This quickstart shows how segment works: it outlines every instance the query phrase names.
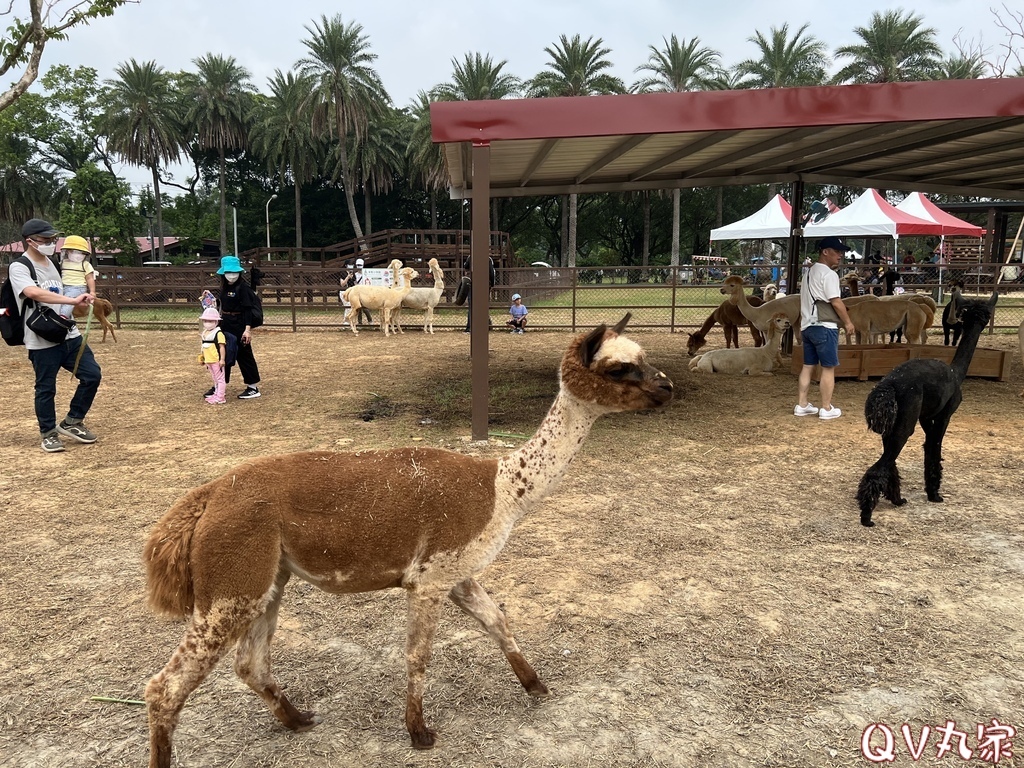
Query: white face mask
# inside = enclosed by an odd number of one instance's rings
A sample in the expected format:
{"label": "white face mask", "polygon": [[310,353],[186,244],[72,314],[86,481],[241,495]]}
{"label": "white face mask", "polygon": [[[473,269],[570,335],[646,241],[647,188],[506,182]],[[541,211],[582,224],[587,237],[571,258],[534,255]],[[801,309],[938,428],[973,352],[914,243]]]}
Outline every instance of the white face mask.
{"label": "white face mask", "polygon": [[71,250],[66,252],[67,259],[74,263],[81,263],[85,261],[86,255],[85,253],[78,251]]}
{"label": "white face mask", "polygon": [[33,243],[34,248],[41,254],[47,257],[51,257],[56,251],[57,246],[56,243],[46,244]]}
{"label": "white face mask", "polygon": [[203,320],[202,323],[205,330],[211,330],[217,326],[217,321],[207,320]]}
{"label": "white face mask", "polygon": [[240,273],[235,273],[229,272],[224,275],[226,280],[229,284],[233,284],[237,282],[240,276]]}

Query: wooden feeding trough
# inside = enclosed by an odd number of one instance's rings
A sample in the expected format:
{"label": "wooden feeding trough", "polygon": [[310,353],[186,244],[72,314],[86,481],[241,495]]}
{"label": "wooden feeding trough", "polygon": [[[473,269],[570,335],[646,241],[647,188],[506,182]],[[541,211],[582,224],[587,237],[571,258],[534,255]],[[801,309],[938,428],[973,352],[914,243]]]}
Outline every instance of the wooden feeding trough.
{"label": "wooden feeding trough", "polygon": [[[899,364],[914,358],[938,359],[950,364],[956,351],[955,347],[939,345],[894,344],[876,345],[841,345],[839,347],[839,365],[835,370],[835,378],[855,378],[862,381],[875,377],[883,377]],[[1006,351],[977,347],[967,372],[967,376],[989,378],[1004,382],[1009,375],[1011,355]],[[792,373],[799,373],[803,364],[802,348],[794,345],[791,366]],[[820,369],[813,376],[817,381]]]}

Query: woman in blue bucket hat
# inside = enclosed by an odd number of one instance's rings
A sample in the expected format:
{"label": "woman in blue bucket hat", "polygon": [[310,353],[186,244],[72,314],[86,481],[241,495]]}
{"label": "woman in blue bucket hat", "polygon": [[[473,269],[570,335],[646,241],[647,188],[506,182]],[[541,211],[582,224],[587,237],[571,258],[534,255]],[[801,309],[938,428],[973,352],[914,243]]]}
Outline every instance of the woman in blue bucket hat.
{"label": "woman in blue bucket hat", "polygon": [[[252,329],[262,324],[263,319],[259,299],[244,277],[245,270],[236,255],[224,255],[217,273],[221,278],[219,300],[221,316],[220,326],[223,331],[234,334],[239,339],[237,361],[246,387],[237,397],[244,400],[259,398],[261,393],[258,387],[260,375],[252,349]],[[230,382],[232,368],[228,367],[225,372],[225,382]]]}

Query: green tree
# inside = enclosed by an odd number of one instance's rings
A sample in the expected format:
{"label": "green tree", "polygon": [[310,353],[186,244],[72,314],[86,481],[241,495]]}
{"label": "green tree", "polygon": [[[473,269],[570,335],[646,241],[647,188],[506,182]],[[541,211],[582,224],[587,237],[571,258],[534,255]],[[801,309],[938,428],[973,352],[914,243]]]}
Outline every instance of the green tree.
{"label": "green tree", "polygon": [[446,168],[442,147],[432,142],[429,107],[430,103],[430,95],[423,91],[419,91],[409,111],[410,123],[408,127],[408,135],[406,154],[410,182],[422,186],[427,192],[429,196],[431,229],[437,229],[437,194],[446,188],[447,180]]}
{"label": "green tree", "polygon": [[462,63],[452,58],[453,72],[452,80],[433,87],[430,95],[436,101],[459,101],[500,99],[518,96],[522,88],[522,81],[513,75],[502,72],[507,62],[503,61],[495,64],[489,55],[484,56],[479,53],[467,53]]}
{"label": "green tree", "polygon": [[220,201],[220,246],[222,255],[228,253],[226,183],[226,150],[244,149],[248,142],[254,89],[248,70],[238,64],[233,57],[208,54],[193,61],[197,68],[195,75],[187,78],[186,102],[189,106],[185,119],[187,125],[194,131],[199,148],[217,152]]}
{"label": "green tree", "polygon": [[924,80],[932,78],[938,68],[942,52],[935,40],[935,29],[923,27],[923,18],[901,10],[883,12],[874,12],[868,27],[857,27],[854,31],[862,43],[838,47],[835,52],[836,59],[847,58],[853,60],[833,76],[834,83],[879,83]]}
{"label": "green tree", "polygon": [[108,251],[116,249],[122,251],[126,265],[139,249],[133,235],[138,222],[138,214],[133,206],[130,185],[90,163],[82,166],[68,182],[70,200],[61,206],[58,220],[62,229],[69,234],[77,234],[90,240],[97,248]]}
{"label": "green tree", "polygon": [[813,36],[806,33],[809,24],[805,24],[790,38],[788,24],[784,24],[779,28],[772,27],[768,38],[759,31],[747,41],[754,43],[760,51],[759,58],[745,60],[736,65],[735,72],[746,80],[741,81],[741,86],[748,88],[772,88],[820,85],[826,81],[827,70],[831,62],[825,44]]}
{"label": "green tree", "polygon": [[[545,70],[533,77],[526,85],[527,94],[532,97],[581,96],[624,93],[626,89],[622,80],[605,72],[613,65],[607,57],[611,49],[604,47],[602,38],[588,38],[584,42],[578,34],[570,38],[562,35],[556,45],[544,49],[550,58]],[[572,192],[568,197],[567,240],[565,250],[567,267],[575,267],[578,229],[578,195]]]}
{"label": "green tree", "polygon": [[387,193],[393,188],[395,181],[404,171],[403,143],[403,113],[397,110],[390,109],[371,118],[367,135],[361,143],[355,146],[352,154],[354,166],[364,194],[364,215],[365,233],[369,236],[373,231],[371,216],[371,201],[373,196]]}
{"label": "green tree", "polygon": [[295,227],[295,247],[300,250],[303,246],[302,223],[302,185],[313,180],[317,169],[317,157],[321,145],[313,138],[308,111],[314,83],[310,79],[291,72],[284,74],[278,69],[269,81],[270,95],[261,101],[254,125],[253,145],[266,162],[268,170],[276,174],[279,188],[284,188],[289,181],[294,185]]}
{"label": "green tree", "polygon": [[[646,71],[651,74],[635,84],[633,89],[641,92],[652,91],[682,92],[696,90],[714,89],[717,77],[721,70],[720,62],[721,56],[718,51],[701,45],[699,38],[694,36],[686,45],[681,45],[674,34],[668,39],[664,39],[665,45],[663,51],[649,45],[650,56],[647,63],[637,67],[636,72]],[[680,189],[675,187],[672,191],[672,237],[670,266],[679,266],[680,233]],[[644,251],[643,262],[646,266],[649,259],[649,245],[650,237],[649,226],[644,225]],[[644,222],[650,222],[650,194],[644,194]]]}
{"label": "green tree", "polygon": [[27,18],[13,15],[17,0],[10,0],[0,12],[0,17],[10,16],[9,24],[0,40],[0,78],[6,80],[11,70],[21,70],[20,76],[6,91],[0,92],[0,111],[6,109],[25,93],[38,76],[40,64],[47,41],[67,39],[69,29],[85,24],[96,18],[109,16],[128,0],[24,0],[28,13]]}
{"label": "green tree", "polygon": [[952,55],[940,61],[933,75],[934,79],[953,80],[981,79],[986,77],[988,67],[980,56],[960,55]]}
{"label": "green tree", "polygon": [[348,156],[348,143],[360,144],[366,133],[370,117],[380,112],[390,103],[390,99],[377,73],[371,65],[376,59],[360,24],[353,22],[345,24],[340,14],[330,18],[322,16],[320,22],[306,27],[311,37],[302,41],[309,54],[298,62],[301,74],[312,79],[314,88],[311,98],[313,131],[317,135],[326,136],[338,145],[340,175],[350,219],[357,238],[364,237],[356,212],[354,198],[354,179]]}
{"label": "green tree", "polygon": [[162,203],[159,172],[161,164],[173,163],[179,158],[182,146],[179,102],[166,72],[153,61],[140,63],[133,60],[116,68],[117,79],[107,81],[102,123],[111,150],[121,156],[130,165],[149,168],[152,174],[160,260],[165,258],[162,221]]}

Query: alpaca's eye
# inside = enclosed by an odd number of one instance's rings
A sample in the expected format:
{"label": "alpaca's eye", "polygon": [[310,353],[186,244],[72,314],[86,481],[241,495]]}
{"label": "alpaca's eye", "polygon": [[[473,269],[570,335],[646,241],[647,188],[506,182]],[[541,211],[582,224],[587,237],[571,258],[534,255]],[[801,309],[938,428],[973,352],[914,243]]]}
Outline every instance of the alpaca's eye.
{"label": "alpaca's eye", "polygon": [[618,380],[624,378],[629,374],[631,367],[629,366],[618,365],[607,370],[607,374],[610,378]]}

